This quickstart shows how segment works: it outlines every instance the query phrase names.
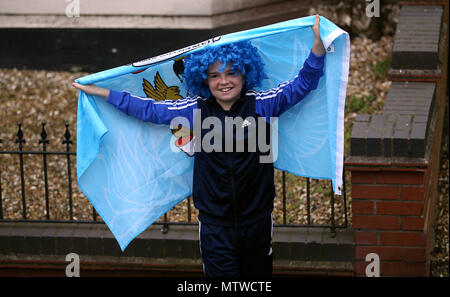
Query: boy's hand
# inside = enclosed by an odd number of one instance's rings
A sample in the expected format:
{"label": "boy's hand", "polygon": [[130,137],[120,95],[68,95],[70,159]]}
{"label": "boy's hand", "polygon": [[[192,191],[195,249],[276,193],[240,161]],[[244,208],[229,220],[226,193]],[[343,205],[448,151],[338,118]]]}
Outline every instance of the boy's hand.
{"label": "boy's hand", "polygon": [[80,89],[86,93],[89,94],[101,96],[105,98],[108,98],[109,94],[109,90],[104,88],[99,87],[94,85],[83,85],[74,82],[74,83],[71,84],[76,88]]}
{"label": "boy's hand", "polygon": [[312,49],[313,53],[319,56],[325,54],[325,49],[322,42],[320,35],[320,27],[319,22],[320,24],[320,18],[318,14],[317,13],[315,20],[315,22],[312,28],[315,38],[314,44]]}

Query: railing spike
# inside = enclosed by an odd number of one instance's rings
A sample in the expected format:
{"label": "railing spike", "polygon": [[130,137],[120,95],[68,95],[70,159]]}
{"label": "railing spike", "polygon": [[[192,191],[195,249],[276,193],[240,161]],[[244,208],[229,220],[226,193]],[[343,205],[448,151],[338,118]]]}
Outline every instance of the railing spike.
{"label": "railing spike", "polygon": [[70,139],[71,135],[69,129],[69,124],[66,120],[65,124],[65,128],[66,127],[64,135],[64,139],[62,143],[67,145],[67,150],[69,150],[69,144],[73,144],[72,140]]}
{"label": "railing spike", "polygon": [[42,128],[41,133],[41,139],[39,141],[40,145],[42,142],[43,146],[43,149],[45,152],[47,144],[49,144],[49,140],[47,138],[47,133],[45,127],[46,123],[47,122],[43,121],[41,123]]}
{"label": "railing spike", "polygon": [[24,135],[22,129],[22,123],[20,122],[18,122],[18,127],[19,127],[18,131],[16,135],[17,135],[17,139],[16,139],[15,143],[17,143],[19,144],[19,148],[21,151],[22,147],[22,144],[26,142],[24,138]]}

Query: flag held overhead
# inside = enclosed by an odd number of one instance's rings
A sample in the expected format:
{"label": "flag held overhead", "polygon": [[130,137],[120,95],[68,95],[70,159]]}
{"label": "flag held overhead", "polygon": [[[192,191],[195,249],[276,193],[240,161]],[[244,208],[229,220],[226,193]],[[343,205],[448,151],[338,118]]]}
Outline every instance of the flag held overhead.
{"label": "flag held overhead", "polygon": [[[101,98],[87,94],[79,90],[77,124],[77,176],[79,186],[113,233],[122,250],[136,237],[161,216],[192,193],[193,159],[186,152],[193,149],[186,147],[192,139],[191,130],[144,122],[126,115]],[[278,118],[278,155],[274,167],[301,176],[332,180],[334,192],[340,194],[343,170],[344,116],[345,97],[348,77],[350,48],[348,34],[325,18],[321,16],[320,29],[321,38],[327,51],[325,59],[324,75],[320,80],[318,86],[301,101]],[[117,91],[126,91],[145,100],[185,100],[189,95],[182,77],[183,68],[180,62],[186,56],[203,49],[246,40],[256,47],[264,63],[267,77],[257,91],[273,88],[279,84],[293,79],[310,52],[314,41],[312,27],[316,17],[310,16],[216,37],[203,42],[152,58],[89,75],[75,80],[81,84],[91,84]],[[175,143],[173,137],[179,137]]]}

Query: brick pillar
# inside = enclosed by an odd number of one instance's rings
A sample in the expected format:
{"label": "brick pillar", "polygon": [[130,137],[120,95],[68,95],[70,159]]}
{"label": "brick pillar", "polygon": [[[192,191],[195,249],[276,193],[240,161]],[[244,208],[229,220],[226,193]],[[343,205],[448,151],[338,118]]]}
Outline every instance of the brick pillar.
{"label": "brick pillar", "polygon": [[364,262],[366,255],[370,253],[378,253],[380,260],[380,276],[427,276],[429,264],[429,249],[430,243],[425,226],[424,183],[427,169],[419,166],[410,167],[402,166],[379,166],[375,167],[367,166],[350,167],[352,174],[352,220],[355,233],[355,267],[356,275],[364,276],[368,262]]}
{"label": "brick pillar", "polygon": [[[397,33],[394,39],[392,63],[388,73],[392,83],[381,115],[358,115],[353,125],[350,147],[350,155],[346,159],[346,169],[351,172],[352,220],[355,243],[355,272],[357,276],[366,276],[365,270],[368,264],[365,260],[367,253],[377,253],[380,261],[380,276],[430,276],[430,255],[433,245],[433,224],[436,218],[437,182],[439,172],[440,150],[445,106],[448,102],[447,86],[448,52],[448,1],[442,4],[433,6],[405,5],[401,7]],[[417,35],[414,26],[407,25],[419,23],[423,18],[429,22],[425,29],[430,31],[426,36],[434,36],[434,43],[421,41],[425,35]],[[420,42],[424,47],[417,47]]]}

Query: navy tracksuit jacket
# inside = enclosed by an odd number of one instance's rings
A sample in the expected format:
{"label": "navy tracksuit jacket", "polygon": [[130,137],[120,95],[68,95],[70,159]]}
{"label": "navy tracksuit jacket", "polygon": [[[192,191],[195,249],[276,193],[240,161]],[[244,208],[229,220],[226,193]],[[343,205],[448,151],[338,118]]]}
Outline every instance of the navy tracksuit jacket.
{"label": "navy tracksuit jacket", "polygon": [[[265,218],[270,218],[273,208],[273,200],[275,196],[273,163],[260,163],[259,158],[262,153],[258,149],[254,152],[227,152],[223,149],[219,152],[206,153],[203,149],[194,155],[194,167],[193,194],[194,204],[199,211],[199,219],[201,223],[224,227],[232,227],[237,228],[255,223]],[[237,100],[229,111],[224,111],[214,98],[190,97],[177,100],[157,101],[150,98],[144,98],[132,95],[126,92],[119,92],[111,90],[107,101],[124,112],[141,120],[159,124],[169,124],[174,117],[183,117],[189,120],[192,129],[195,117],[203,119],[213,116],[220,120],[224,129],[226,117],[240,117],[244,119],[250,116],[254,118],[263,117],[267,120],[271,117],[277,117],[304,98],[309,92],[317,87],[319,79],[323,74],[323,68],[325,56],[318,56],[311,52],[299,73],[293,80],[284,83],[273,89],[258,92],[251,90],[243,92],[241,98]],[[200,139],[210,130],[202,129]],[[244,138],[248,137],[246,127]]]}

